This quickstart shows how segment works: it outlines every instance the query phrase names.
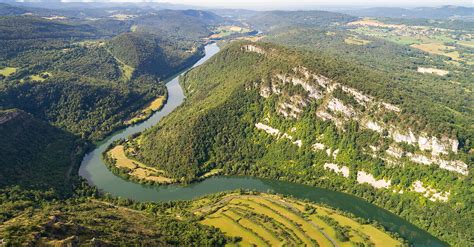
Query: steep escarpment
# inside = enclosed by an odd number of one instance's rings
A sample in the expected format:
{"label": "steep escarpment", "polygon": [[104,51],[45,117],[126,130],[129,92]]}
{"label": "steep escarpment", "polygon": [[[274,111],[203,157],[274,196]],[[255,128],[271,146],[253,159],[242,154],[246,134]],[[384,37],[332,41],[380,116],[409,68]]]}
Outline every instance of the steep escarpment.
{"label": "steep escarpment", "polygon": [[[346,63],[340,59],[313,53],[304,53],[264,43],[234,43],[203,65],[186,74],[181,82],[188,99],[176,112],[168,116],[158,125],[131,141],[134,151],[128,154],[148,165],[159,167],[178,179],[188,181],[214,168],[221,168],[228,174],[246,174],[274,178],[315,185],[348,192],[365,198],[402,216],[452,244],[461,236],[461,242],[467,241],[469,234],[463,227],[473,223],[462,217],[455,223],[449,223],[457,214],[468,215],[473,212],[469,202],[469,186],[472,155],[467,150],[471,148],[466,141],[457,141],[467,136],[457,136],[457,130],[441,132],[419,124],[423,116],[410,114],[410,109],[388,97],[382,97],[378,90],[383,89],[388,82],[382,73]],[[410,99],[410,92],[399,91],[393,93]],[[448,233],[450,228],[456,228],[456,236]],[[426,224],[427,217],[437,224]]]}

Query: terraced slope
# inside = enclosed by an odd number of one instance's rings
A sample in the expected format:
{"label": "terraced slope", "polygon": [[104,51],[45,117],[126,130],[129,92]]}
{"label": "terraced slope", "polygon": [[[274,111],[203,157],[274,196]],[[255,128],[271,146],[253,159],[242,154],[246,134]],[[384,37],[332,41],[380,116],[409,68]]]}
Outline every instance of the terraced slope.
{"label": "terraced slope", "polygon": [[301,245],[312,246],[357,246],[361,245],[392,246],[399,246],[403,244],[388,234],[371,225],[360,223],[331,209],[308,203],[266,194],[252,195],[245,195],[229,194],[219,202],[196,212],[196,214],[205,215],[202,224],[213,226],[218,228],[230,237],[241,238],[239,245],[246,246],[297,246]]}

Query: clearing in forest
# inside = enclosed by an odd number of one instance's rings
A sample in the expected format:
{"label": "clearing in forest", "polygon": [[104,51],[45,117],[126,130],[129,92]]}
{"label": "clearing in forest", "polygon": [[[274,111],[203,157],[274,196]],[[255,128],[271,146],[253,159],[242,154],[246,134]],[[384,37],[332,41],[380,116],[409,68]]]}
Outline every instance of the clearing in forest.
{"label": "clearing in forest", "polygon": [[9,76],[17,71],[17,68],[11,67],[7,67],[0,69],[0,75],[5,76],[3,77],[7,77]]}

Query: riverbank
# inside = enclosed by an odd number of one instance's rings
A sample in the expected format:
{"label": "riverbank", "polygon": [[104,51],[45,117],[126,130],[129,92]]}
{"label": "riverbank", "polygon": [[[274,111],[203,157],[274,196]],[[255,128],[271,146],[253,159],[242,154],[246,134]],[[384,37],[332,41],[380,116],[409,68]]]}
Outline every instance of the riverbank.
{"label": "riverbank", "polygon": [[[198,197],[215,193],[239,189],[255,190],[260,192],[273,191],[280,194],[289,195],[302,200],[309,200],[316,203],[322,203],[347,212],[370,221],[376,221],[392,232],[396,232],[416,246],[444,246],[445,244],[419,228],[397,216],[360,198],[345,193],[314,187],[317,184],[303,185],[301,180],[282,177],[273,180],[246,176],[233,177],[229,176],[214,176],[203,181],[185,185],[177,184],[157,186],[152,186],[135,183],[117,176],[109,170],[102,159],[102,155],[112,143],[118,140],[125,139],[155,125],[163,118],[184,102],[184,93],[179,84],[178,75],[166,84],[169,96],[167,104],[159,111],[155,113],[147,120],[117,132],[97,145],[95,149],[84,157],[79,173],[83,177],[92,185],[97,187],[101,191],[106,192],[112,195],[142,202],[163,202],[194,199]],[[206,45],[206,55],[193,66],[195,67],[203,63],[219,51],[217,44]],[[230,170],[232,171],[222,171],[223,174],[242,174],[242,172]],[[298,183],[285,182],[280,180],[293,180]],[[263,171],[258,174],[264,177],[267,172]]]}
{"label": "riverbank", "polygon": [[[103,160],[108,169],[116,175],[125,179],[142,184],[153,185],[185,184],[182,181],[169,177],[166,172],[141,162],[129,157],[131,152],[132,153],[136,152],[130,146],[128,142],[124,140],[119,140],[119,141],[112,143],[103,154]],[[215,176],[222,174],[222,169],[213,169],[190,182],[197,182]]]}

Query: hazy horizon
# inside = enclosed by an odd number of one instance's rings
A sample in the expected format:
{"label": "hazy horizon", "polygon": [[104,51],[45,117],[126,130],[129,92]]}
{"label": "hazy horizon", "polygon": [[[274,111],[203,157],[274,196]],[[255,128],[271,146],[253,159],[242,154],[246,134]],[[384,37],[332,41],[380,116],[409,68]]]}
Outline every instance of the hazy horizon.
{"label": "hazy horizon", "polygon": [[[236,2],[232,2],[219,0],[164,0],[105,0],[60,0],[57,2],[74,3],[72,2],[83,3],[99,2],[102,3],[154,3],[187,5],[199,7],[214,8],[250,9],[284,9],[301,10],[319,8],[348,8],[352,7],[356,8],[383,7],[402,7],[406,8],[425,7],[438,7],[450,5],[469,7],[473,7],[472,1],[468,0],[456,0],[452,1],[446,0],[420,0],[416,1],[406,0],[400,0],[396,1],[392,0],[374,0],[369,3],[365,1],[337,0],[327,1],[295,0],[290,2],[283,0],[244,0]],[[25,1],[21,0],[15,2],[28,2],[32,3],[39,2],[55,2],[57,1],[45,0],[43,1],[39,0]],[[0,2],[12,2],[0,0]]]}

